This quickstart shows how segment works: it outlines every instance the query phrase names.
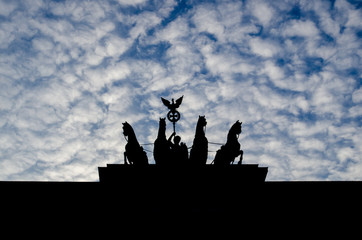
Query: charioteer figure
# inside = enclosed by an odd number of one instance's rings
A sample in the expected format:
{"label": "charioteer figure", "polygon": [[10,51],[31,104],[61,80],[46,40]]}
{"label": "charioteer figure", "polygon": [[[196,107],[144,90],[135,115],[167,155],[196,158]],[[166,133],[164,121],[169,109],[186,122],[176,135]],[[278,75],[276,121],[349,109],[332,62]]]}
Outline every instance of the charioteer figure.
{"label": "charioteer figure", "polygon": [[[169,138],[168,140],[170,148],[170,151],[172,159],[172,164],[180,165],[186,163],[188,159],[188,151],[187,147],[185,143],[181,142],[181,137],[175,134],[177,133],[173,132]],[[172,141],[172,137],[173,139],[173,144]]]}

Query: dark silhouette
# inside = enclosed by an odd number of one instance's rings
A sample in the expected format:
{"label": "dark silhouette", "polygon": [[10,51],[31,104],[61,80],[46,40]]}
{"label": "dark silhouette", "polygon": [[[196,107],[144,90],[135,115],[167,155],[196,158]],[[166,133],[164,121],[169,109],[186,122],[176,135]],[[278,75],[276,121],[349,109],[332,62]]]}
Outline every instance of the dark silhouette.
{"label": "dark silhouette", "polygon": [[[181,142],[181,137],[176,135],[176,134],[174,131],[170,137],[169,137],[168,141],[170,145],[171,149],[171,160],[170,164],[175,165],[184,165],[188,160],[188,151],[187,147],[185,143]],[[173,144],[172,142],[172,137],[174,142]]]}
{"label": "dark silhouette", "polygon": [[170,151],[170,144],[166,137],[166,123],[165,118],[160,118],[159,123],[159,129],[158,133],[157,138],[154,143],[154,148],[153,152],[155,163],[158,165],[165,165],[169,160],[171,152]]}
{"label": "dark silhouette", "polygon": [[124,158],[124,163],[127,164],[131,164],[139,166],[144,165],[148,165],[148,160],[146,152],[143,149],[138,142],[134,131],[132,127],[129,123],[126,122],[121,124],[123,124],[123,133],[125,137],[128,137],[127,143],[125,147]]}
{"label": "dark silhouette", "polygon": [[205,138],[205,133],[204,128],[205,128],[207,124],[205,116],[199,116],[199,118],[196,127],[195,136],[190,154],[190,164],[195,165],[205,165],[207,161],[208,151],[208,141],[206,137]]}
{"label": "dark silhouette", "polygon": [[176,111],[176,107],[177,108],[181,105],[183,98],[183,96],[176,100],[176,102],[175,104],[173,97],[172,99],[172,103],[169,103],[171,102],[161,97],[161,99],[165,106],[167,106],[170,110],[171,111]]}
{"label": "dark silhouette", "polygon": [[227,136],[227,141],[225,145],[221,146],[221,147],[216,153],[214,160],[214,164],[219,166],[222,165],[229,165],[233,163],[236,157],[240,155],[240,159],[238,163],[239,164],[241,164],[243,157],[243,152],[244,151],[240,150],[240,145],[238,141],[238,137],[242,130],[241,129],[242,121],[241,123],[238,119],[233,125],[230,129]]}
{"label": "dark silhouette", "polygon": [[167,119],[173,123],[173,129],[175,133],[175,123],[180,119],[181,115],[176,109],[177,108],[181,105],[183,97],[183,96],[176,100],[176,102],[175,104],[173,97],[172,99],[172,103],[169,101],[161,97],[161,99],[164,105],[168,107],[170,110],[167,115]]}

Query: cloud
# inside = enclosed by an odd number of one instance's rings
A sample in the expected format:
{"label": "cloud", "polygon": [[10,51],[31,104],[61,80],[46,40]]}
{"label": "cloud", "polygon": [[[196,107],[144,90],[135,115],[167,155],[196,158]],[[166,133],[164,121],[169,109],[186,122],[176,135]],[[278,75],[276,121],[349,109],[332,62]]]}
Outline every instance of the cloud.
{"label": "cloud", "polygon": [[352,100],[354,103],[358,103],[362,102],[362,89],[357,89],[359,90],[355,90],[352,95]]}
{"label": "cloud", "polygon": [[269,41],[264,41],[259,38],[257,38],[250,41],[250,43],[251,49],[254,53],[263,57],[272,57],[280,51],[279,47]]}
{"label": "cloud", "polygon": [[149,0],[116,0],[122,5],[130,5],[135,6],[139,4],[143,4],[147,2]]}
{"label": "cloud", "polygon": [[274,7],[269,6],[268,3],[260,1],[253,1],[249,4],[251,4],[252,14],[265,26],[269,25],[275,14],[273,8]]}
{"label": "cloud", "polygon": [[152,27],[159,24],[160,23],[162,19],[157,15],[157,13],[150,12],[147,12],[140,14],[132,18],[131,18],[135,25],[130,31],[130,36],[133,38],[135,38],[139,36],[140,35],[145,35],[147,30]]}
{"label": "cloud", "polygon": [[285,36],[289,37],[293,36],[306,37],[316,37],[320,34],[318,29],[312,21],[308,20],[304,21],[298,20],[291,20],[291,21],[287,23],[285,28],[282,33]]}
{"label": "cloud", "polygon": [[264,71],[270,79],[277,83],[282,79],[284,78],[284,73],[283,69],[280,68],[273,63],[274,62],[267,61],[265,64]]}
{"label": "cloud", "polygon": [[222,41],[224,38],[223,34],[224,32],[224,27],[222,23],[218,20],[218,14],[217,10],[211,7],[207,6],[201,6],[200,9],[199,7],[193,17],[193,21],[196,25],[199,32],[207,32],[214,35],[217,39]]}
{"label": "cloud", "polygon": [[8,17],[17,7],[17,3],[14,2],[2,1],[0,3],[0,15],[5,16],[3,17]]}

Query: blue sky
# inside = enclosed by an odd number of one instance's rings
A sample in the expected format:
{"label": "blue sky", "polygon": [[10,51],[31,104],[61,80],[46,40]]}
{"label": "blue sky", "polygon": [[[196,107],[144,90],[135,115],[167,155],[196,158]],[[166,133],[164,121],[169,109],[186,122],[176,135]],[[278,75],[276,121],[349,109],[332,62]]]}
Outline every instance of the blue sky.
{"label": "blue sky", "polygon": [[[166,116],[167,112],[159,97],[170,99],[185,96],[179,111],[183,116],[177,124],[177,132],[188,146],[192,145],[198,115],[206,115],[208,123],[206,134],[209,141],[224,143],[230,126],[237,120],[243,121],[243,132],[238,139],[244,151],[244,163],[254,163],[269,167],[268,180],[362,180],[362,120],[361,56],[362,20],[361,1],[327,1],[172,1],[122,0],[104,1],[0,1],[0,180],[98,181],[97,167],[112,163],[123,163],[125,140],[122,133],[122,122],[127,121],[133,126],[140,143],[152,143],[157,136],[158,118]],[[209,162],[211,162],[219,145],[209,145]],[[167,136],[172,133],[172,124],[168,123]],[[153,164],[152,152],[147,152],[149,160]],[[145,145],[145,149],[152,151],[152,145]]]}

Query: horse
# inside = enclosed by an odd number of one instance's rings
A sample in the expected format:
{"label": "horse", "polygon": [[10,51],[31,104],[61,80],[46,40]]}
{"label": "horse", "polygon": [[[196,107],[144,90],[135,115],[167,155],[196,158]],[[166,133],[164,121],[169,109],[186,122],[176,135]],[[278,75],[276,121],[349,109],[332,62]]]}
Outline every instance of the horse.
{"label": "horse", "polygon": [[169,160],[170,154],[170,145],[167,139],[166,138],[166,123],[165,118],[160,118],[159,123],[159,128],[157,138],[154,142],[154,147],[153,154],[155,162],[158,165],[164,165]]}
{"label": "horse", "polygon": [[125,147],[124,158],[124,163],[127,164],[131,164],[137,166],[141,166],[148,165],[148,160],[146,152],[143,149],[140,145],[137,140],[136,135],[132,127],[129,123],[126,122],[121,124],[123,124],[123,133],[125,137],[128,137],[127,143]]}
{"label": "horse", "polygon": [[208,141],[206,137],[205,136],[205,129],[207,124],[205,116],[200,116],[199,114],[199,118],[196,127],[195,136],[193,142],[192,148],[190,152],[190,158],[189,160],[191,165],[205,165],[207,161],[208,153]]}
{"label": "horse", "polygon": [[241,129],[241,124],[243,123],[238,120],[232,126],[229,131],[227,136],[227,140],[226,144],[221,146],[221,147],[216,153],[215,157],[213,161],[214,165],[219,165],[217,166],[225,165],[229,165],[233,163],[236,157],[240,155],[240,159],[238,163],[240,165],[243,157],[243,152],[240,148],[240,145],[238,141],[238,137],[242,130]]}

